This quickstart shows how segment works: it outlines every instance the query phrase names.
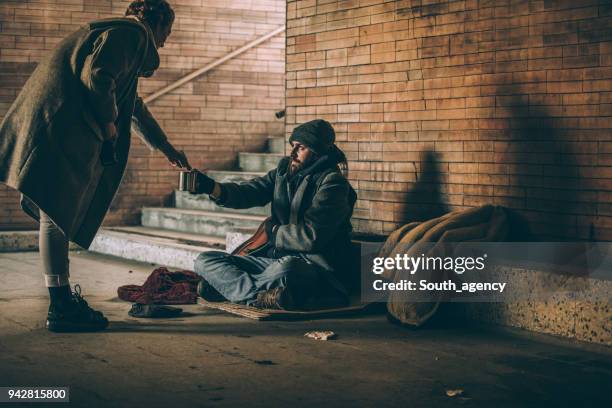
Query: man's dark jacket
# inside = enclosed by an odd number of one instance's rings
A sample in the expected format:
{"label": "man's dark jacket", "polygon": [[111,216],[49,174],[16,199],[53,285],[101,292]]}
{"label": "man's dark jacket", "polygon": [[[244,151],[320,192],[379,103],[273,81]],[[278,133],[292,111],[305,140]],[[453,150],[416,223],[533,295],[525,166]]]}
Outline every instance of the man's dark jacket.
{"label": "man's dark jacket", "polygon": [[[352,227],[350,221],[356,199],[356,193],[337,167],[338,160],[331,156],[323,156],[311,165],[291,176],[288,173],[289,157],[282,158],[277,167],[264,176],[240,183],[221,183],[222,194],[216,202],[219,206],[240,209],[266,205],[271,202],[272,220],[278,227],[269,244],[274,246],[275,257],[290,255],[301,256],[324,270],[337,288],[343,290],[350,273],[347,269],[351,243],[350,238]],[[269,256],[270,250],[260,250],[253,256]],[[336,284],[341,282],[341,288]]]}

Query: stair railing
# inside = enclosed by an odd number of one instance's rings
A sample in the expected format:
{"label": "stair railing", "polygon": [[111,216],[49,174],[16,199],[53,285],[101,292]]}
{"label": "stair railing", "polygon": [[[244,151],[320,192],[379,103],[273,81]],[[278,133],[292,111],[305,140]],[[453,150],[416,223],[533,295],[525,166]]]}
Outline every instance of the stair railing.
{"label": "stair railing", "polygon": [[149,103],[179,87],[191,81],[209,71],[231,59],[253,48],[284,31],[286,27],[283,25],[231,52],[220,58],[195,71],[167,86],[157,91],[143,99],[145,103]]}

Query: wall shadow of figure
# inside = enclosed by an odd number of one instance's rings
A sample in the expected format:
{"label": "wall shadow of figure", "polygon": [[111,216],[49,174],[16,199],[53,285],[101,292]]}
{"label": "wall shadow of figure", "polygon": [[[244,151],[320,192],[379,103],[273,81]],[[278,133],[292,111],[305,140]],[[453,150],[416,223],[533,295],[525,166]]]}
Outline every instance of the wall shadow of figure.
{"label": "wall shadow of figure", "polygon": [[581,196],[583,186],[580,179],[579,168],[576,162],[574,148],[568,137],[568,132],[559,127],[546,106],[531,106],[525,103],[524,95],[517,95],[507,107],[510,115],[510,127],[506,144],[502,144],[501,161],[508,165],[509,186],[522,194],[523,205],[520,209],[529,222],[529,228],[533,235],[529,238],[545,241],[565,241],[578,238],[594,238],[585,235],[585,231],[593,229],[588,226],[580,227],[575,217],[575,213],[585,213],[585,206],[596,206],[596,203],[588,202],[587,198]]}
{"label": "wall shadow of figure", "polygon": [[[521,95],[518,86],[508,88],[515,96],[506,107],[511,126],[502,146],[498,160],[508,166],[509,186],[523,193],[523,208],[512,209],[510,221],[511,230],[517,230],[513,216],[528,221],[526,240],[510,236],[510,241],[566,242],[558,245],[548,245],[552,252],[542,270],[555,274],[587,277],[596,271],[607,251],[586,241],[597,241],[595,223],[581,221],[579,214],[588,216],[597,214],[597,195],[592,192],[588,181],[581,174],[580,152],[585,148],[578,149],[578,142],[589,143],[573,135],[575,130],[564,128],[561,120],[554,115],[550,106],[527,104],[525,95]],[[568,290],[565,281],[551,280],[546,282],[548,289],[561,288]],[[580,291],[587,282],[572,282],[571,290]]]}
{"label": "wall shadow of figure", "polygon": [[422,153],[420,162],[421,166],[420,172],[415,171],[417,177],[416,184],[409,190],[406,193],[403,203],[402,213],[399,221],[402,225],[416,221],[422,221],[438,217],[449,212],[449,208],[441,191],[441,177],[438,152],[427,150]]}

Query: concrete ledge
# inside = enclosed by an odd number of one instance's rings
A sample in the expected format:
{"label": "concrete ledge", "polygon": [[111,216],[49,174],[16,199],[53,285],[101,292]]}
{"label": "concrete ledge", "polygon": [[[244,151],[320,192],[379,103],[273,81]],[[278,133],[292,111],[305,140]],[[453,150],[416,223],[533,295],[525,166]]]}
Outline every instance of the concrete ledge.
{"label": "concrete ledge", "polygon": [[39,247],[38,236],[38,231],[2,231],[0,234],[0,252],[8,252],[31,251],[37,251]]}
{"label": "concrete ledge", "polygon": [[515,327],[535,332],[550,334],[587,342],[612,345],[612,321],[609,302],[612,291],[612,282],[593,278],[566,276],[543,271],[503,267],[498,267],[498,273],[511,285],[525,288],[526,299],[496,303],[463,303],[461,307],[467,318],[483,323]]}
{"label": "concrete ledge", "polygon": [[[0,231],[0,252],[14,252],[39,251],[39,230],[31,230],[29,231]],[[69,250],[77,250],[82,249],[77,245],[71,242],[69,242]]]}

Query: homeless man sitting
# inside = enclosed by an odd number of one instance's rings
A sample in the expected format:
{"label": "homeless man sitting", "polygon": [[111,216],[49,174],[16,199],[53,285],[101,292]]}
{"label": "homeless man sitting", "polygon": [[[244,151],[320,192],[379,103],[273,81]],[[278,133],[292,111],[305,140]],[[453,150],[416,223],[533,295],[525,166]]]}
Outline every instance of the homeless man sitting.
{"label": "homeless man sitting", "polygon": [[295,128],[289,140],[292,148],[290,156],[280,160],[277,167],[263,176],[241,183],[217,183],[203,173],[197,173],[196,193],[207,193],[217,205],[237,209],[263,206],[271,202],[271,217],[264,223],[268,239],[265,245],[244,256],[215,251],[202,252],[195,261],[195,271],[204,278],[198,288],[199,295],[210,301],[227,300],[266,309],[308,309],[346,305],[348,298],[345,287],[347,258],[350,250],[351,218],[357,195],[340,170],[339,164],[346,168],[346,156],[335,144],[335,131],[329,122],[320,119],[308,122]]}

